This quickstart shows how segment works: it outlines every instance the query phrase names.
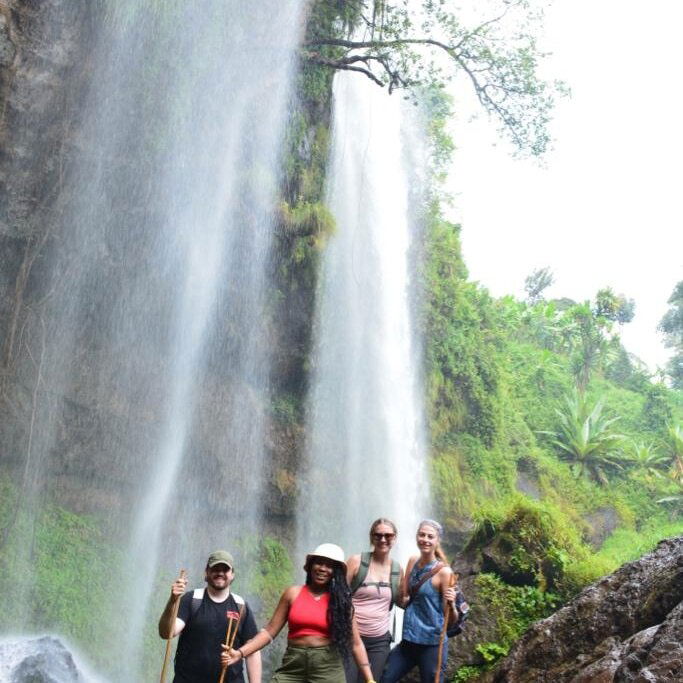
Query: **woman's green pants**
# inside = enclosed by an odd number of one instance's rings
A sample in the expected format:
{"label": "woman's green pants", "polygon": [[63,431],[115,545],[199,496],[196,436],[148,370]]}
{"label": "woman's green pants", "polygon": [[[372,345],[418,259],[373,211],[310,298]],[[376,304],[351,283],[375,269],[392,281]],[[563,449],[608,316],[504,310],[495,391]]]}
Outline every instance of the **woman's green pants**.
{"label": "woman's green pants", "polygon": [[282,663],[271,679],[272,683],[345,683],[345,675],[341,656],[333,645],[321,647],[300,647],[288,646],[284,654]]}

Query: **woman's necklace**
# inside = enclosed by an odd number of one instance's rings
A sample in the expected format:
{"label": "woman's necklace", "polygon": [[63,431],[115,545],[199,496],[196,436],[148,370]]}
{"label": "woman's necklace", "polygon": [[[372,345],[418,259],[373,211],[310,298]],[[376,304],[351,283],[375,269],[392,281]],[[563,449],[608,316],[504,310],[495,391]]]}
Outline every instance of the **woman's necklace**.
{"label": "woman's necklace", "polygon": [[309,592],[312,598],[316,601],[320,601],[323,596],[327,591],[323,591],[322,593],[317,594],[310,590],[310,588],[309,587]]}

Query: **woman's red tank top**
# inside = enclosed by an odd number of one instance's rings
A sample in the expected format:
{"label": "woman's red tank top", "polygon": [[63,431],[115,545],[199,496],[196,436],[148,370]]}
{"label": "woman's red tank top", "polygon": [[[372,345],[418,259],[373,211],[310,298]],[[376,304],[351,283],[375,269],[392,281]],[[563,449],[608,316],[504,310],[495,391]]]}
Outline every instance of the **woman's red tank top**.
{"label": "woman's red tank top", "polygon": [[288,615],[288,623],[289,629],[288,638],[291,639],[306,636],[317,636],[325,638],[330,638],[330,629],[328,624],[327,613],[329,602],[329,592],[322,593],[319,600],[314,598],[308,587],[304,585],[290,607]]}

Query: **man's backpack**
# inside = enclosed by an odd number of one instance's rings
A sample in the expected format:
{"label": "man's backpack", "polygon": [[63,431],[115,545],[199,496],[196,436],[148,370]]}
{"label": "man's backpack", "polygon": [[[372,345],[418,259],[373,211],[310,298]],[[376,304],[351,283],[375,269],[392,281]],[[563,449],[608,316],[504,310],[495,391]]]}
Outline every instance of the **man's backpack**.
{"label": "man's backpack", "polygon": [[[368,573],[371,557],[371,552],[365,552],[361,554],[361,559],[358,571],[352,580],[350,587],[352,594],[355,593],[365,580]],[[399,594],[400,566],[398,561],[392,559],[391,566],[390,580],[391,594],[391,606],[392,608],[398,598]]]}
{"label": "man's backpack", "polygon": [[[198,588],[193,590],[192,599],[190,609],[190,620],[196,615],[202,603],[204,596],[205,588]],[[230,594],[238,605],[244,605],[245,603],[244,599],[237,594],[231,592]]]}

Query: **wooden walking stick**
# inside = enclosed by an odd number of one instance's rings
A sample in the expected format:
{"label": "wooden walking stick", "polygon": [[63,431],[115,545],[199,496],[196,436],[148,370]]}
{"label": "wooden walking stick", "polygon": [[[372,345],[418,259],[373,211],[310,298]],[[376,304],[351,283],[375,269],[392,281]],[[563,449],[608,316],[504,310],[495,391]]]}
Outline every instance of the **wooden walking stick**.
{"label": "wooden walking stick", "polygon": [[[436,670],[435,677],[435,683],[440,683],[441,668],[442,662],[442,650],[447,630],[450,610],[453,608],[451,606],[444,598],[443,603],[444,620],[440,636]],[[457,574],[451,573],[449,580],[448,587],[455,587],[457,580]]]}
{"label": "wooden walking stick", "polygon": [[[229,611],[226,614],[228,622],[225,643],[229,650],[232,649],[237,633],[238,628],[244,611],[244,605],[240,605],[239,612]],[[224,666],[221,671],[221,674],[219,679],[219,683],[224,683],[225,674],[227,670],[227,666]]]}
{"label": "wooden walking stick", "polygon": [[[169,636],[167,640],[164,660],[160,678],[160,683],[165,683],[167,670],[170,657],[172,640],[173,640],[173,632],[175,628],[175,622],[179,608],[180,596],[174,605],[172,613]],[[181,569],[179,579],[185,581],[187,573],[185,569]]]}

